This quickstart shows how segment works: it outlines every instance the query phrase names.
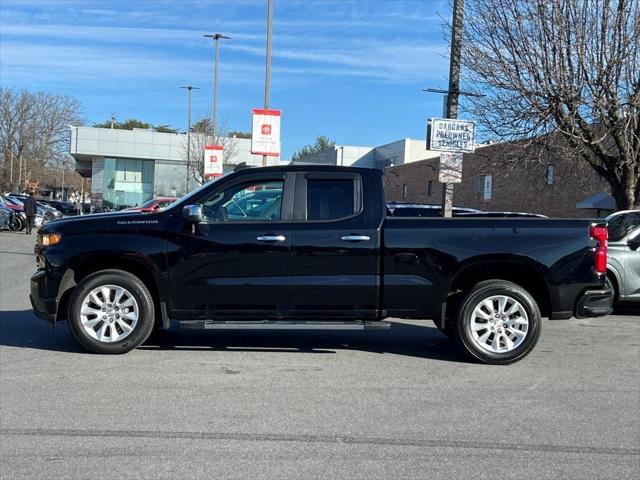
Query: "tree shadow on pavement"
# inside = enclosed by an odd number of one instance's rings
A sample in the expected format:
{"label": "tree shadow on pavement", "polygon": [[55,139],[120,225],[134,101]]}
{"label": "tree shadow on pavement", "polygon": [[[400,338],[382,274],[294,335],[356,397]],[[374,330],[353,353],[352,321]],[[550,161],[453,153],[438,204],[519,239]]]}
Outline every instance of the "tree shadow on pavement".
{"label": "tree shadow on pavement", "polygon": [[[198,351],[277,352],[282,353],[338,354],[340,350],[352,350],[383,354],[391,354],[453,362],[465,362],[469,361],[454,341],[441,334],[430,321],[425,321],[423,326],[401,323],[391,323],[391,329],[383,331],[288,331],[232,330],[194,330],[178,329],[175,325],[169,330],[155,332],[146,343],[138,348],[142,350]],[[53,351],[82,353],[86,351],[74,340],[65,322],[60,322],[53,327],[36,317],[31,310],[16,311],[0,311],[0,345]]]}

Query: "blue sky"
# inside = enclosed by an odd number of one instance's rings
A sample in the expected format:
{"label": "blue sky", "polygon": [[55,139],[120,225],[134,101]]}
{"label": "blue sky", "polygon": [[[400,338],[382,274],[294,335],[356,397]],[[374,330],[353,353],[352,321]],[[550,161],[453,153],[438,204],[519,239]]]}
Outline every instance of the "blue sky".
{"label": "blue sky", "polygon": [[[118,119],[137,118],[155,124],[169,124],[180,129],[186,129],[186,92],[178,87],[190,84],[201,88],[193,96],[194,118],[206,116],[212,105],[213,53],[211,42],[201,36],[205,33],[221,32],[233,38],[220,44],[219,121],[232,130],[250,130],[250,109],[263,106],[267,0],[188,1],[138,0],[125,1],[35,0],[0,1],[0,80],[1,86],[73,95],[82,102],[87,124],[107,120],[114,112]],[[442,18],[450,16],[449,1],[421,0],[317,0],[274,0],[273,47],[271,90],[271,107],[282,109],[282,136],[283,158],[287,158],[298,148],[313,141],[316,135],[325,134],[340,144],[377,145],[406,137],[424,138],[426,117],[442,115],[442,96],[420,92],[424,87],[446,87],[448,70],[448,42],[443,36]]]}

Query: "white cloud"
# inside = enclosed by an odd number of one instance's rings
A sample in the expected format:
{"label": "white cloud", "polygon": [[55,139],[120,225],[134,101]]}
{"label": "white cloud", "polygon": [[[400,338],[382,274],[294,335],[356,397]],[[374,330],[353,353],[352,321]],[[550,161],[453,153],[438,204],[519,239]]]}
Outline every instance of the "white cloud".
{"label": "white cloud", "polygon": [[[115,80],[126,78],[135,79],[145,78],[165,81],[173,79],[179,81],[205,80],[210,77],[211,63],[205,60],[193,60],[133,50],[123,50],[86,46],[57,46],[37,43],[3,42],[3,47],[0,53],[4,80],[8,78],[14,80],[23,79],[36,74],[41,78],[67,78],[71,82],[90,79]],[[225,66],[225,74],[230,81],[241,83],[250,81],[249,73],[256,73],[260,70],[258,66],[228,62]]]}
{"label": "white cloud", "polygon": [[[198,69],[205,68],[210,60],[209,40],[203,38],[201,32],[186,29],[75,25],[2,25],[3,36],[16,39],[3,42],[3,67],[10,69],[16,62],[24,69],[32,59],[35,65],[42,64],[43,52],[47,52],[45,62],[55,72],[63,63],[69,70],[76,64],[84,77],[106,74],[117,77],[136,76],[151,71],[150,67],[159,66],[165,74],[177,69],[180,73],[191,72],[197,77]],[[287,67],[290,74],[318,73],[334,76],[360,76],[396,82],[415,81],[416,78],[429,79],[439,75],[439,71],[446,68],[443,56],[447,49],[441,42],[429,44],[395,38],[384,39],[336,38],[309,35],[301,36],[283,34],[274,38],[274,70]],[[236,77],[241,83],[248,68],[261,66],[264,55],[264,34],[236,32],[230,29],[232,40],[224,43],[223,50],[244,54],[244,71]],[[161,53],[148,54],[149,47],[156,47]],[[229,76],[241,67],[231,65]],[[195,55],[202,61],[187,60]],[[82,46],[75,46],[76,42],[82,42]]]}

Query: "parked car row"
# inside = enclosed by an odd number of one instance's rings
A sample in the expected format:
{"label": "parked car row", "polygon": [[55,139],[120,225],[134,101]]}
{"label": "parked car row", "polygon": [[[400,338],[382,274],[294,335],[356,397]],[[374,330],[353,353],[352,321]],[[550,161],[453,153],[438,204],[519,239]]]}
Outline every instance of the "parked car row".
{"label": "parked car row", "polygon": [[[37,210],[38,214],[43,216],[44,220],[50,221],[62,218],[63,213],[56,208],[50,205],[45,201],[41,199],[37,199]],[[12,194],[4,197],[9,201],[22,207],[28,195],[20,194]]]}
{"label": "parked car row", "polygon": [[57,210],[65,215],[74,215],[78,213],[75,205],[69,202],[65,202],[53,200],[49,200],[41,199],[39,202],[49,206]]}
{"label": "parked car row", "polygon": [[[12,215],[9,215],[7,229],[13,231],[20,231],[26,228],[27,224],[27,219],[25,214],[23,205],[21,201],[11,196],[0,196],[0,207],[11,210]],[[44,209],[39,208],[34,220],[34,227],[38,228],[49,220],[45,218]]]}
{"label": "parked car row", "polygon": [[0,230],[10,230],[12,223],[14,220],[14,215],[13,210],[3,205],[0,205]]}

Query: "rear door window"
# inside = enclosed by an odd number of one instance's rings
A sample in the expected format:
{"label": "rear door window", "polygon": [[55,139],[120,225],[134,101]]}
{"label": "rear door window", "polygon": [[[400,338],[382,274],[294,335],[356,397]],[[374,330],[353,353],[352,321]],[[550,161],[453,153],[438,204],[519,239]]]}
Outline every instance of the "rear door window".
{"label": "rear door window", "polygon": [[307,213],[306,217],[308,221],[323,221],[344,219],[359,213],[360,205],[359,196],[359,192],[356,186],[356,180],[353,178],[320,178],[322,179],[309,178],[307,181]]}

